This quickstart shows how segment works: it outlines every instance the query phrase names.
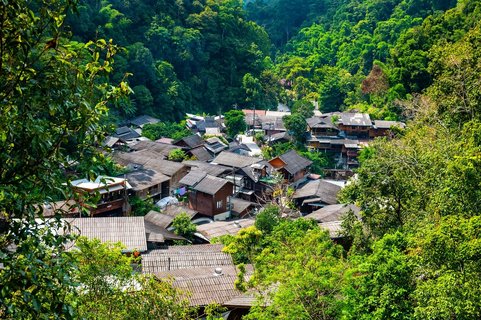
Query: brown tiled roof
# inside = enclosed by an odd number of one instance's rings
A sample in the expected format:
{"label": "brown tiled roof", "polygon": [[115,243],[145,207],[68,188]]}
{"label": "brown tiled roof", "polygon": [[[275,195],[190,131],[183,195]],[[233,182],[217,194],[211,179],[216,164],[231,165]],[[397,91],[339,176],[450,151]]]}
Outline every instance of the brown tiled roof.
{"label": "brown tiled roof", "polygon": [[197,231],[210,241],[212,238],[221,236],[226,235],[236,235],[242,228],[246,228],[250,226],[254,225],[255,221],[254,219],[241,219],[234,221],[216,221],[212,223],[197,226]]}
{"label": "brown tiled roof", "polygon": [[201,192],[212,195],[214,195],[227,184],[232,184],[231,182],[225,179],[219,178],[214,176],[206,175],[200,182],[193,187],[195,191]]}
{"label": "brown tiled roof", "polygon": [[104,242],[122,242],[126,247],[125,251],[132,251],[137,250],[142,252],[147,250],[146,233],[143,217],[93,217],[91,218],[65,218],[64,220],[70,223],[74,232],[91,239],[96,238]]}
{"label": "brown tiled roof", "polygon": [[253,164],[261,161],[263,160],[259,158],[246,156],[226,151],[222,151],[217,157],[212,160],[212,163],[216,163],[220,165],[237,168],[242,168]]}
{"label": "brown tiled roof", "polygon": [[154,152],[163,156],[164,157],[166,157],[170,152],[171,151],[175,149],[179,149],[180,147],[174,145],[146,140],[142,141],[140,141],[134,145],[130,146],[131,149],[136,151],[147,150]]}

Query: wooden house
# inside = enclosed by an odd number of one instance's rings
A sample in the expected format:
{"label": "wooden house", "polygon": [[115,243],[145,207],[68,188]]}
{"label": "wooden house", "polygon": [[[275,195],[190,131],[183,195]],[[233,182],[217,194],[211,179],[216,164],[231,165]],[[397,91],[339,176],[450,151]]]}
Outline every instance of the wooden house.
{"label": "wooden house", "polygon": [[318,136],[325,137],[329,137],[338,136],[340,131],[336,124],[333,121],[334,118],[330,115],[326,115],[324,116],[320,116],[312,117],[306,120],[308,128],[309,133],[313,136],[320,137]]}
{"label": "wooden house", "polygon": [[360,138],[369,138],[369,132],[372,127],[372,123],[369,115],[364,113],[342,113],[338,122],[338,128],[343,131],[348,136],[354,136]]}
{"label": "wooden house", "polygon": [[189,197],[189,207],[194,210],[195,210],[204,215],[213,217],[218,214],[225,213],[229,210],[228,205],[228,199],[234,192],[234,184],[228,180],[209,175],[205,175],[204,177],[199,179],[199,181],[190,187]]}
{"label": "wooden house", "polygon": [[292,183],[297,181],[303,178],[307,174],[309,167],[313,162],[301,156],[294,150],[291,150],[286,153],[280,156],[274,158],[269,161],[269,164],[276,170],[282,174],[284,178],[287,182]]}
{"label": "wooden house", "polygon": [[[86,179],[83,179],[72,181],[72,189],[79,195],[80,205],[88,209],[90,216],[106,216],[121,215],[129,213],[130,209],[128,201],[128,190],[132,188],[126,179],[102,176],[100,176],[94,181],[90,181]],[[90,202],[97,200],[94,205]]]}
{"label": "wooden house", "polygon": [[375,120],[371,129],[370,128],[369,136],[371,139],[382,136],[390,136],[392,133],[392,127],[396,127],[400,129],[404,129],[405,128],[405,124],[401,122],[393,121],[387,121]]}
{"label": "wooden house", "polygon": [[170,190],[169,188],[170,184],[170,177],[154,170],[150,169],[144,169],[131,172],[126,174],[125,177],[128,181],[132,187],[129,192],[129,195],[134,195],[142,199],[150,198],[154,200],[159,200],[162,198],[169,196]]}

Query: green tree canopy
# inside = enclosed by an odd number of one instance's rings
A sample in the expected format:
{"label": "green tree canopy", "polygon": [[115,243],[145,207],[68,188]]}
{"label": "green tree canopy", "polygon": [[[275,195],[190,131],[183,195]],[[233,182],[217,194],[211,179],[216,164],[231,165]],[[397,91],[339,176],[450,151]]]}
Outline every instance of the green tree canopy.
{"label": "green tree canopy", "polygon": [[238,134],[244,132],[247,126],[244,113],[240,110],[231,110],[225,113],[225,124],[227,128],[227,132],[230,137],[233,137]]}
{"label": "green tree canopy", "polygon": [[94,143],[102,139],[103,127],[100,122],[106,116],[108,108],[117,96],[131,91],[124,82],[117,87],[107,83],[108,73],[112,71],[113,57],[118,49],[113,43],[102,40],[84,43],[70,41],[65,38],[63,22],[65,17],[73,7],[73,2],[60,0],[30,2],[21,0],[0,3],[0,46],[1,50],[0,71],[0,98],[2,102],[0,122],[0,262],[4,266],[0,271],[0,315],[5,318],[26,319],[74,317],[74,304],[67,298],[73,289],[71,260],[61,252],[67,239],[54,231],[64,228],[57,211],[53,221],[39,223],[35,218],[42,217],[43,203],[52,201],[54,195],[61,194],[68,198],[74,197],[61,184],[67,181],[64,171],[73,161],[81,162],[95,154]]}

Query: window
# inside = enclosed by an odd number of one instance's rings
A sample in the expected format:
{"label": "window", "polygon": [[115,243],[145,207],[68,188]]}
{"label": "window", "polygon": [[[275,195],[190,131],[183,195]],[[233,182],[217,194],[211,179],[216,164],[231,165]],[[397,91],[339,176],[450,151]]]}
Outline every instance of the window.
{"label": "window", "polygon": [[217,209],[221,209],[223,205],[223,201],[221,200],[219,201],[217,201],[216,206]]}

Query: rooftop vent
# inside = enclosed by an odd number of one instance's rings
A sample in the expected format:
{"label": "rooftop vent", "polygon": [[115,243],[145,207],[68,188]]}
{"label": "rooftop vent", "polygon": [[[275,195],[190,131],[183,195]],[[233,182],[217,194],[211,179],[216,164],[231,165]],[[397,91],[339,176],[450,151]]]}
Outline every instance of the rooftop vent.
{"label": "rooftop vent", "polygon": [[216,276],[219,276],[223,274],[222,272],[222,268],[218,267],[214,269],[214,274],[212,275]]}

